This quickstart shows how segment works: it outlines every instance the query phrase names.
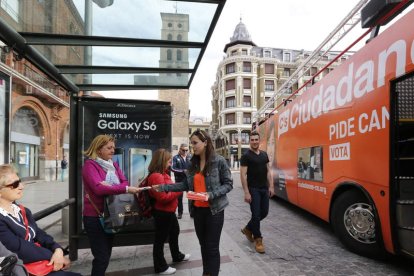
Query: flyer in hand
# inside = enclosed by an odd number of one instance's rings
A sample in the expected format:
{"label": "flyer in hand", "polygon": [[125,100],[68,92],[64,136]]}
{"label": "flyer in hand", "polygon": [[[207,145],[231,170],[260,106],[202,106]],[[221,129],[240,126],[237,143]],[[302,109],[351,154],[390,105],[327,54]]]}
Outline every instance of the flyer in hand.
{"label": "flyer in hand", "polygon": [[187,193],[187,198],[191,200],[206,201],[208,200],[208,197],[206,193],[200,193],[189,191]]}

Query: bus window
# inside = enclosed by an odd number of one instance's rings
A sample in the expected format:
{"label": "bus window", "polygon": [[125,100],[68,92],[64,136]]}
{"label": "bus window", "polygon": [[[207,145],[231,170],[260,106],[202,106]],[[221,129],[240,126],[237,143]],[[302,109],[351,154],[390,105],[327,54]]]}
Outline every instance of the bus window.
{"label": "bus window", "polygon": [[323,160],[322,147],[311,147],[309,148],[299,149],[298,154],[297,171],[298,169],[298,178],[310,180],[315,181],[323,181]]}

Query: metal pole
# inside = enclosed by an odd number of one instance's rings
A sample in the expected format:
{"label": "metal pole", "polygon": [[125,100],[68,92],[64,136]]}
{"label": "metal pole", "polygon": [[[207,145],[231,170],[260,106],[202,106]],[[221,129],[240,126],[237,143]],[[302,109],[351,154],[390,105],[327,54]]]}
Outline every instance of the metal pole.
{"label": "metal pole", "polygon": [[56,181],[58,181],[58,157],[59,157],[58,152],[59,146],[58,148],[59,144],[59,135],[58,137],[59,131],[58,127],[59,125],[59,118],[56,118]]}
{"label": "metal pole", "polygon": [[[92,8],[93,10],[92,4],[92,0],[85,0],[85,35],[87,36],[91,36],[93,28],[92,23],[93,25],[92,18]],[[92,65],[92,46],[85,46],[84,51],[84,64],[88,66]],[[84,84],[91,84],[91,76],[88,74],[84,74]],[[92,92],[88,91],[83,91],[83,96],[90,96]]]}

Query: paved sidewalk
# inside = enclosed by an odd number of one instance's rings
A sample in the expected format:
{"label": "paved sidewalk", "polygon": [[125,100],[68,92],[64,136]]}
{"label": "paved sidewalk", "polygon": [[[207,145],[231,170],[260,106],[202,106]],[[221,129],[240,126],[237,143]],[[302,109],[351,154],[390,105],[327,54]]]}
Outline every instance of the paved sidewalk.
{"label": "paved sidewalk", "polygon": [[[158,275],[153,273],[152,252],[152,245],[141,245],[143,246],[114,247],[110,265],[107,271],[107,275]],[[245,252],[245,248],[240,248],[232,238],[233,234],[226,231],[226,224],[231,223],[225,220],[225,226],[223,230],[220,244],[221,258],[221,270],[220,275],[253,275],[257,276],[266,275]],[[33,213],[39,211],[68,198],[68,182],[60,182],[34,181],[26,184],[24,197],[20,202],[31,209]],[[177,269],[176,275],[201,275],[202,271],[201,254],[197,238],[194,229],[193,221],[188,214],[188,207],[184,199],[184,213],[183,218],[179,220],[181,230],[179,239],[181,252],[191,253],[191,258],[189,262],[171,265]],[[48,233],[55,237],[56,241],[67,246],[68,240],[67,236],[62,233],[61,211],[59,211],[37,222],[40,227],[45,228]],[[73,262],[71,270],[85,275],[89,275],[91,270],[92,255],[89,249],[80,249],[78,252],[78,260]],[[168,246],[166,243],[165,250],[165,254],[167,261],[171,262],[171,257]],[[238,186],[238,173],[235,179],[235,186]],[[229,215],[225,214],[226,220]],[[237,231],[237,235],[241,234]],[[252,248],[248,250],[252,252]]]}
{"label": "paved sidewalk", "polygon": [[[238,172],[233,170],[234,190],[229,193],[230,206],[225,209],[225,221],[220,244],[221,260],[221,269],[220,276],[253,276],[275,275],[298,276],[302,275],[311,276],[329,276],[333,275],[350,276],[381,275],[379,276],[414,275],[414,269],[412,262],[400,257],[391,257],[385,262],[378,261],[359,256],[346,250],[332,232],[329,226],[318,218],[282,200],[271,200],[269,214],[262,224],[262,231],[266,248],[266,254],[259,254],[255,252],[254,247],[239,231],[250,218],[250,208],[243,200],[243,193]],[[116,247],[113,252],[107,275],[111,276],[124,275],[158,275],[153,273],[152,258],[152,245]],[[191,261],[174,265],[177,269],[176,276],[191,275],[201,276],[202,270],[200,248],[194,230],[193,222],[189,215],[185,205],[183,219],[179,220],[181,229],[179,240],[180,248],[182,252],[191,254]],[[26,185],[24,200],[20,201],[35,212],[67,199],[68,190],[67,183],[35,181],[35,183]],[[62,234],[61,211],[38,221],[39,226],[47,228],[47,232],[55,237],[57,241],[63,244],[67,244],[67,236]],[[90,275],[92,257],[89,249],[80,249],[78,253],[78,260],[73,262],[71,270],[86,275]],[[167,244],[165,254],[167,261],[172,262]]]}

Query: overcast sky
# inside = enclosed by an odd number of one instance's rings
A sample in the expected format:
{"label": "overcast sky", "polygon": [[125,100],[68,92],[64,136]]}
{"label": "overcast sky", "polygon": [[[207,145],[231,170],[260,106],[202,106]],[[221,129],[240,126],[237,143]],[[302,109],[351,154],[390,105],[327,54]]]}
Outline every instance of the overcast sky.
{"label": "overcast sky", "polygon": [[[314,51],[340,22],[360,1],[356,0],[258,0],[227,0],[224,8],[190,88],[190,104],[191,116],[199,116],[211,119],[211,89],[216,77],[217,66],[224,56],[223,49],[228,42],[241,18],[256,45],[262,47],[281,48]],[[347,46],[358,36],[363,33],[359,23],[348,38],[336,46],[333,50],[342,50]],[[139,95],[145,94],[147,99],[152,99],[156,98],[156,93],[143,92]],[[178,4],[178,13],[180,8]]]}

